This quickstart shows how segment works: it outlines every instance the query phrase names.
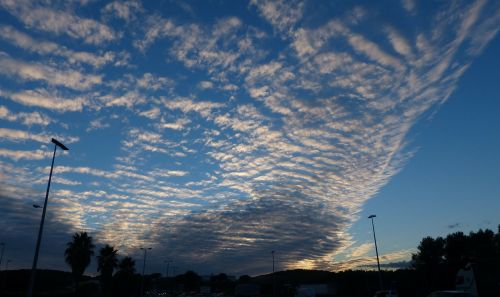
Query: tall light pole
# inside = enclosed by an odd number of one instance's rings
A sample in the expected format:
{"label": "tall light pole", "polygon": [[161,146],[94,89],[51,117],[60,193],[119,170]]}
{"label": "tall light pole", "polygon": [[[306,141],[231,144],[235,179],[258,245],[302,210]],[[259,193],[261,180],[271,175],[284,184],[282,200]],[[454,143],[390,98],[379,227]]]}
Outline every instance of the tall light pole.
{"label": "tall light pole", "polygon": [[141,290],[140,295],[141,297],[143,296],[144,286],[145,271],[146,261],[147,250],[151,250],[152,249],[151,247],[145,248],[141,247],[140,249],[144,251],[143,264],[142,275]]}
{"label": "tall light pole", "polygon": [[371,219],[373,232],[375,247],[376,253],[377,263],[379,278],[380,290],[383,290],[383,283],[382,276],[381,272],[379,259],[378,250],[377,244],[375,231],[374,224],[374,218],[377,216],[375,215],[371,215],[367,218]]}
{"label": "tall light pole", "polygon": [[167,279],[168,278],[169,272],[169,264],[173,261],[171,260],[164,260],[164,263],[166,263],[166,269],[165,273]]}
{"label": "tall light pole", "polygon": [[275,272],[275,251],[273,250],[271,251],[272,257],[272,267],[273,289],[273,296],[276,296],[276,289]]}
{"label": "tall light pole", "polygon": [[275,262],[274,257],[275,251],[273,251],[275,250],[271,251],[272,257],[272,272],[274,275],[275,269]]}
{"label": "tall light pole", "polygon": [[53,171],[54,163],[57,147],[59,147],[64,150],[70,150],[64,145],[52,137],[51,141],[54,145],[54,149],[51,167],[49,177],[46,193],[42,214],[41,220],[39,228],[38,236],[36,244],[35,253],[33,261],[31,274],[30,281],[27,294],[27,297],[32,297],[33,290],[35,278],[37,264],[42,235],[47,206],[48,199],[51,181]]}
{"label": "tall light pole", "polygon": [[1,265],[4,253],[5,245],[4,241],[3,243],[2,241],[0,244],[2,248],[1,250],[0,257],[0,271],[1,269]]}

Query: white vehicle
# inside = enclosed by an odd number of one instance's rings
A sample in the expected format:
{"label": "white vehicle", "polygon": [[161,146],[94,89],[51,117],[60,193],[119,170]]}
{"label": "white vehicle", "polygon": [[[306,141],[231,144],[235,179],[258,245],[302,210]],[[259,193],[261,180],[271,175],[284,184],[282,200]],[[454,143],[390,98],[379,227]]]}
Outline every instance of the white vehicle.
{"label": "white vehicle", "polygon": [[478,296],[476,283],[472,266],[468,263],[465,268],[459,270],[456,276],[455,287],[456,291],[439,291],[433,292],[427,296],[429,297],[476,297]]}
{"label": "white vehicle", "polygon": [[468,263],[465,268],[459,270],[456,277],[455,286],[456,290],[459,291],[467,292],[474,296],[478,296],[476,283],[472,266]]}

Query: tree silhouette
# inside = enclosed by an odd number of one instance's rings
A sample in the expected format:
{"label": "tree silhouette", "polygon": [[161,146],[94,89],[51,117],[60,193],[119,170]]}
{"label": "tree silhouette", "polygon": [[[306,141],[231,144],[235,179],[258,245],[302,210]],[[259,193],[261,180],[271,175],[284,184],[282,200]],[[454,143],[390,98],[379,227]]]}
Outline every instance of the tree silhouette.
{"label": "tree silhouette", "polygon": [[92,238],[85,232],[75,233],[73,236],[72,241],[67,243],[67,247],[65,251],[65,260],[67,264],[71,267],[72,272],[75,282],[75,296],[77,293],[80,279],[84,272],[86,268],[90,263],[93,253],[94,246],[92,242]]}
{"label": "tree silhouette", "polygon": [[115,274],[115,284],[114,288],[115,296],[134,296],[134,293],[138,291],[139,285],[139,280],[135,274],[135,261],[130,257],[125,257],[118,263],[118,270]]}
{"label": "tree silhouette", "polygon": [[224,293],[228,293],[233,289],[233,285],[232,282],[225,273],[219,273],[218,275],[214,275],[210,277],[210,286],[212,290],[212,292],[220,293],[220,292]]}
{"label": "tree silhouette", "polygon": [[135,272],[135,261],[130,257],[125,257],[119,262],[118,267],[119,270],[118,270],[117,274],[129,275],[133,275]]}
{"label": "tree silhouette", "polygon": [[453,288],[457,272],[462,268],[468,263],[470,262],[469,256],[470,244],[469,238],[462,232],[457,232],[447,235],[445,240],[444,253],[445,261],[447,265],[446,285]]}
{"label": "tree silhouette", "polygon": [[98,263],[98,267],[97,269],[100,273],[100,280],[103,293],[104,297],[110,295],[112,278],[113,273],[114,269],[118,266],[117,251],[114,247],[107,245],[101,248],[97,257]]}
{"label": "tree silhouette", "polygon": [[488,229],[471,232],[467,235],[461,232],[450,234],[444,239],[440,237],[434,239],[430,237],[423,238],[418,247],[418,252],[412,255],[413,264],[420,276],[424,277],[428,290],[445,289],[454,289],[457,272],[470,264],[473,270],[477,285],[479,295],[484,296],[497,295],[500,288],[498,281],[500,278],[500,246],[500,225],[497,234]]}
{"label": "tree silhouette", "polygon": [[184,273],[184,274],[176,276],[176,282],[184,285],[184,289],[189,292],[190,291],[198,291],[202,280],[201,278],[196,272],[192,271],[188,271]]}
{"label": "tree silhouette", "polygon": [[440,282],[444,267],[444,257],[445,251],[444,249],[445,241],[441,236],[435,239],[431,237],[424,237],[417,248],[418,252],[412,255],[412,265],[418,270],[423,273],[423,276],[425,280],[426,287],[431,290],[441,289],[441,284]]}

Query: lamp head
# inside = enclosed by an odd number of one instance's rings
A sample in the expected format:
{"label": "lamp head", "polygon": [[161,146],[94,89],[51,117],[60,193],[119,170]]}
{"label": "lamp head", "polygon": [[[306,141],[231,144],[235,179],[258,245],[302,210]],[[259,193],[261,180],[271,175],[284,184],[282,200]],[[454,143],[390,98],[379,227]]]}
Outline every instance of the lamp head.
{"label": "lamp head", "polygon": [[376,217],[376,215],[371,215],[367,218],[371,219]]}
{"label": "lamp head", "polygon": [[65,150],[70,150],[67,147],[57,140],[53,138],[52,137],[51,142],[58,146],[62,149]]}

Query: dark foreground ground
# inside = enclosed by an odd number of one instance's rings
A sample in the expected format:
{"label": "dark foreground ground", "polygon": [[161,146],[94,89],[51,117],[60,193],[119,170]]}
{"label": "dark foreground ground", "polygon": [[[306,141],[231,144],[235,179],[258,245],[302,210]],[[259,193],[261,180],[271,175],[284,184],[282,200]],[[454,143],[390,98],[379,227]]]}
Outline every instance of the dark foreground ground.
{"label": "dark foreground ground", "polygon": [[[253,277],[243,275],[237,279],[223,274],[202,277],[191,271],[172,277],[166,278],[158,274],[147,275],[144,279],[144,296],[191,297],[218,297],[227,296],[256,297],[290,297],[294,296],[305,297],[353,296],[372,296],[379,288],[378,276],[376,271],[355,271],[333,272],[309,270],[291,270]],[[105,297],[109,296],[122,297],[136,297],[140,296],[142,277],[136,274],[120,278],[116,277],[108,284],[107,289],[103,289],[103,284],[98,277],[83,276],[79,283],[79,287],[75,295],[75,283],[72,275],[68,272],[49,270],[40,270],[37,274],[37,278],[34,296],[69,297]],[[438,287],[430,288],[428,279],[415,270],[409,269],[404,269],[393,271],[383,271],[384,288],[396,290],[399,297],[427,296],[431,292],[437,290],[454,290],[453,284],[442,284]],[[13,270],[0,272],[0,297],[15,297],[26,296],[26,289],[30,270]],[[500,296],[500,280],[486,283],[478,280],[478,286],[479,296]],[[310,296],[314,290],[318,291],[314,295]],[[300,291],[305,287],[309,289]]]}

